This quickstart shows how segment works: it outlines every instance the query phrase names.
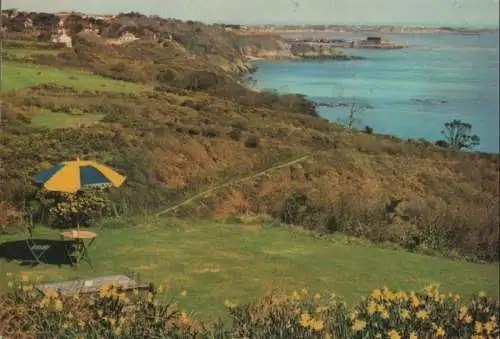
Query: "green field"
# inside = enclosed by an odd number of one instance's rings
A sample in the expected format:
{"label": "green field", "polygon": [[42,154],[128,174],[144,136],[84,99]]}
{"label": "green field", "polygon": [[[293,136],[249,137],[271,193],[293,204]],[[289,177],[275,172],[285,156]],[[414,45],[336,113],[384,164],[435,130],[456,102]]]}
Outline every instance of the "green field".
{"label": "green field", "polygon": [[104,114],[96,113],[85,113],[81,115],[76,115],[57,112],[53,112],[48,110],[42,110],[35,113],[31,118],[31,123],[36,126],[42,127],[53,128],[61,128],[76,127],[85,125],[86,126],[99,122],[104,116]]}
{"label": "green field", "polygon": [[14,62],[6,62],[3,66],[3,91],[10,91],[17,90],[43,83],[54,83],[60,85],[69,86],[81,91],[86,90],[92,91],[94,90],[105,91],[128,92],[138,92],[151,90],[151,87],[128,82],[110,79],[95,75],[88,72],[70,69],[61,69],[31,64]]}
{"label": "green field", "polygon": [[[6,272],[18,273],[22,272],[41,277],[44,282],[124,273],[139,274],[141,281],[153,281],[159,284],[168,282],[170,293],[176,297],[182,309],[195,310],[204,318],[225,314],[224,300],[229,299],[239,303],[250,301],[259,296],[268,288],[276,287],[288,292],[306,287],[310,290],[335,292],[352,304],[375,288],[386,286],[393,289],[418,290],[432,282],[441,283],[442,291],[451,291],[466,295],[483,290],[491,295],[498,296],[498,266],[477,264],[420,255],[377,247],[373,245],[350,245],[345,243],[345,238],[320,239],[302,231],[269,226],[234,224],[217,224],[203,221],[193,222],[146,217],[142,222],[122,228],[95,228],[98,237],[90,251],[94,270],[84,263],[76,270],[66,265],[61,266],[45,264],[32,268],[20,265],[19,259],[9,262],[0,258],[0,286],[6,287]],[[38,237],[56,239],[60,238],[57,231],[40,228]],[[23,234],[0,236],[3,243],[26,238]],[[179,293],[183,288],[188,291],[187,297],[180,297]]]}

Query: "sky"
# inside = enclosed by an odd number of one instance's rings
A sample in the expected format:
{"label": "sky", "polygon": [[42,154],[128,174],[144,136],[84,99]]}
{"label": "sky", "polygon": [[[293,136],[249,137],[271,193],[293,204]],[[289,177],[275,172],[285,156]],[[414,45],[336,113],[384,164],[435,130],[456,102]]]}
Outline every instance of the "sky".
{"label": "sky", "polygon": [[110,14],[134,11],[146,14],[154,14],[164,17],[197,20],[209,23],[217,22],[247,24],[378,24],[440,25],[470,27],[499,27],[499,0],[143,0],[139,1],[135,0],[3,0],[2,8],[17,8],[21,10],[28,10],[49,12],[74,10],[89,13],[103,13]]}

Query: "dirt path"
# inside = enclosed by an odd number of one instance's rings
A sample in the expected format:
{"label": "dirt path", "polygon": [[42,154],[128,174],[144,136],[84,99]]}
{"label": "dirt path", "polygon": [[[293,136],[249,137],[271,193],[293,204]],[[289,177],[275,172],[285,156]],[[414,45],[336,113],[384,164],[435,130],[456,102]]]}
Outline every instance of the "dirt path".
{"label": "dirt path", "polygon": [[187,199],[156,214],[156,216],[160,216],[176,209],[182,206],[190,203],[199,198],[201,198],[219,189],[224,188],[247,181],[266,174],[275,170],[287,167],[307,159],[311,156],[309,155],[305,155],[290,161],[277,165],[273,166],[261,171],[245,177],[238,179],[234,179],[210,188],[195,195]]}

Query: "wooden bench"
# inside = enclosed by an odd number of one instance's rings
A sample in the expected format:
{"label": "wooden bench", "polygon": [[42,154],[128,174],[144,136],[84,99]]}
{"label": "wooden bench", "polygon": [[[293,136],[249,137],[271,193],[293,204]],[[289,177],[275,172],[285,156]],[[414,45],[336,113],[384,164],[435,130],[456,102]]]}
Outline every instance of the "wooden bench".
{"label": "wooden bench", "polygon": [[50,291],[56,291],[63,295],[90,294],[99,293],[101,288],[106,285],[113,284],[121,288],[124,292],[134,290],[143,290],[147,289],[151,291],[155,289],[153,284],[139,284],[134,280],[124,275],[114,275],[112,276],[106,276],[89,279],[85,279],[68,281],[49,283],[35,286],[37,290],[44,294]]}

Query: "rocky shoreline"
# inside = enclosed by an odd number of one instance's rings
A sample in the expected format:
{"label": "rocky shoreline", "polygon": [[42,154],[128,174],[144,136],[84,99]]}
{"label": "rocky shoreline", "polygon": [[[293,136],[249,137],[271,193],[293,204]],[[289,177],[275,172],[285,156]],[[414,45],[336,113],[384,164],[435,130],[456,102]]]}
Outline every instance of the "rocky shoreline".
{"label": "rocky shoreline", "polygon": [[324,45],[293,42],[280,37],[272,36],[261,36],[257,38],[253,37],[250,41],[243,42],[242,53],[249,62],[255,61],[272,60],[302,61],[311,60],[336,60],[340,61],[361,60],[367,59],[365,57],[350,55],[331,46]]}

